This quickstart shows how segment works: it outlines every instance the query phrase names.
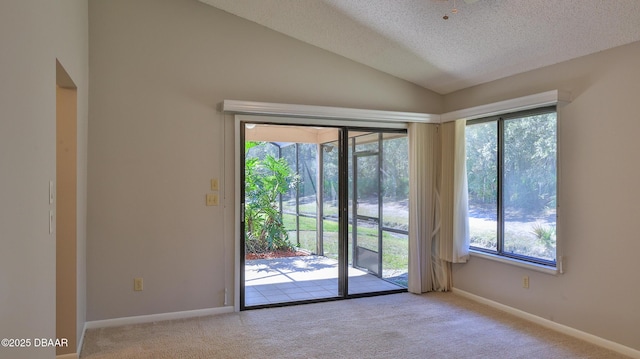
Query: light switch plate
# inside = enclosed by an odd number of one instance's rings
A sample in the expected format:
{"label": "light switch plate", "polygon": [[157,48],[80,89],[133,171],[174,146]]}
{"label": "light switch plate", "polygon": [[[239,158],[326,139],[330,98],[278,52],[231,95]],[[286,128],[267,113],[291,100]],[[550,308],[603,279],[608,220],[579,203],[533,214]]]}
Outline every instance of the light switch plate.
{"label": "light switch plate", "polygon": [[54,212],[55,211],[51,210],[49,212],[49,234],[53,234],[54,233],[54,229],[55,219]]}
{"label": "light switch plate", "polygon": [[206,205],[209,206],[217,206],[219,201],[218,194],[216,193],[208,193],[206,196]]}
{"label": "light switch plate", "polygon": [[54,194],[55,192],[54,183],[53,181],[49,181],[49,204],[53,204],[54,202]]}
{"label": "light switch plate", "polygon": [[211,189],[212,191],[216,191],[219,190],[219,182],[217,178],[213,178],[212,180],[211,178]]}

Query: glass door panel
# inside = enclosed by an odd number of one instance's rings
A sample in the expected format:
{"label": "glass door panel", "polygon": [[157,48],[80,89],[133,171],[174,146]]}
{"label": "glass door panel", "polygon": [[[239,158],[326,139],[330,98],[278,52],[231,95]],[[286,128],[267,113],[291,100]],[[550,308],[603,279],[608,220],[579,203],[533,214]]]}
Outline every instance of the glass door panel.
{"label": "glass door panel", "polygon": [[355,170],[355,210],[354,243],[355,267],[366,270],[378,276],[380,275],[381,249],[379,225],[380,209],[379,192],[380,194],[379,157],[377,151],[368,150],[361,152],[355,152]]}
{"label": "glass door panel", "polygon": [[350,233],[352,238],[351,248],[352,264],[348,272],[348,291],[350,295],[400,289],[380,279],[383,270],[382,261],[381,213],[381,156],[380,152],[382,135],[376,132],[370,133],[357,132],[349,134],[353,136],[351,143],[352,147],[351,160],[352,199],[350,211],[352,213]]}
{"label": "glass door panel", "polygon": [[356,228],[353,230],[357,233],[355,251],[355,266],[360,269],[364,269],[373,274],[378,275],[380,274],[380,262],[379,229],[377,221],[373,220],[364,220],[358,219]]}
{"label": "glass door panel", "polygon": [[348,286],[350,294],[382,292],[402,290],[407,284],[408,253],[408,167],[406,160],[408,153],[406,133],[382,132],[365,133],[359,131],[352,139],[351,146],[353,151],[350,155],[352,161],[350,190],[354,193],[351,207],[352,219],[350,233],[353,237],[352,252],[353,259],[349,272]]}
{"label": "glass door panel", "polygon": [[381,222],[383,243],[382,248],[383,256],[382,261],[383,265],[382,278],[387,281],[404,287],[408,287],[408,242],[409,194],[409,174],[408,161],[404,160],[408,152],[408,139],[406,134],[390,133],[385,133],[382,148],[382,215]]}
{"label": "glass door panel", "polygon": [[[339,276],[337,206],[339,185],[337,176],[339,143],[328,146],[300,141],[311,133],[328,130],[299,126],[264,124],[244,125],[241,137],[245,150],[240,160],[245,170],[241,172],[242,224],[240,309],[258,308],[291,303],[316,301],[339,296]],[[318,184],[320,179],[327,180],[327,186],[323,187]]]}
{"label": "glass door panel", "polygon": [[338,184],[339,178],[338,174],[339,144],[336,140],[335,142],[325,143],[320,145],[321,169],[320,168],[322,188],[321,209],[321,219],[317,254],[337,261],[339,257],[339,233],[338,229],[339,203],[339,186]]}

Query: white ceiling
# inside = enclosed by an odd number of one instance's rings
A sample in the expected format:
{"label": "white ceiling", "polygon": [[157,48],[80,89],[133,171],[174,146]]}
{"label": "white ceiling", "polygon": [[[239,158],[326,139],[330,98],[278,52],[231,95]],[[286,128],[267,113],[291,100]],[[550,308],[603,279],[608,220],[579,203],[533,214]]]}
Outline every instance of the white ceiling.
{"label": "white ceiling", "polygon": [[[213,6],[277,31],[442,94],[446,94],[461,89],[640,40],[640,0],[478,0],[456,1],[457,14],[452,14],[454,0],[199,0]],[[449,16],[448,20],[442,19],[445,14]]]}

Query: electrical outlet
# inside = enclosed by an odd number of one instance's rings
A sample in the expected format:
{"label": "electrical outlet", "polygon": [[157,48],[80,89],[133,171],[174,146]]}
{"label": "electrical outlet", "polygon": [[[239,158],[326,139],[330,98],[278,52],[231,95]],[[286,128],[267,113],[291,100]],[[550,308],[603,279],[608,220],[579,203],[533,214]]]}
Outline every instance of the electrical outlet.
{"label": "electrical outlet", "polygon": [[142,291],[143,289],[143,278],[134,278],[134,291]]}
{"label": "electrical outlet", "polygon": [[528,276],[524,276],[522,279],[522,287],[526,289],[530,288],[529,287],[529,278]]}

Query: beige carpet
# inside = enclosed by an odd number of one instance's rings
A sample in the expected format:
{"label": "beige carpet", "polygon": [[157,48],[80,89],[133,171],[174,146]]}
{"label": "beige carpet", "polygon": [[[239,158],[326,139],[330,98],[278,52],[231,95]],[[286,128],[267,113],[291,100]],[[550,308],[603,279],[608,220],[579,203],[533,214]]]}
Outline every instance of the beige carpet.
{"label": "beige carpet", "polygon": [[189,319],[90,330],[86,332],[81,359],[111,358],[419,358],[625,358],[624,356],[544,328],[450,293],[433,293],[422,295],[403,293],[383,296],[279,308],[266,309]]}

